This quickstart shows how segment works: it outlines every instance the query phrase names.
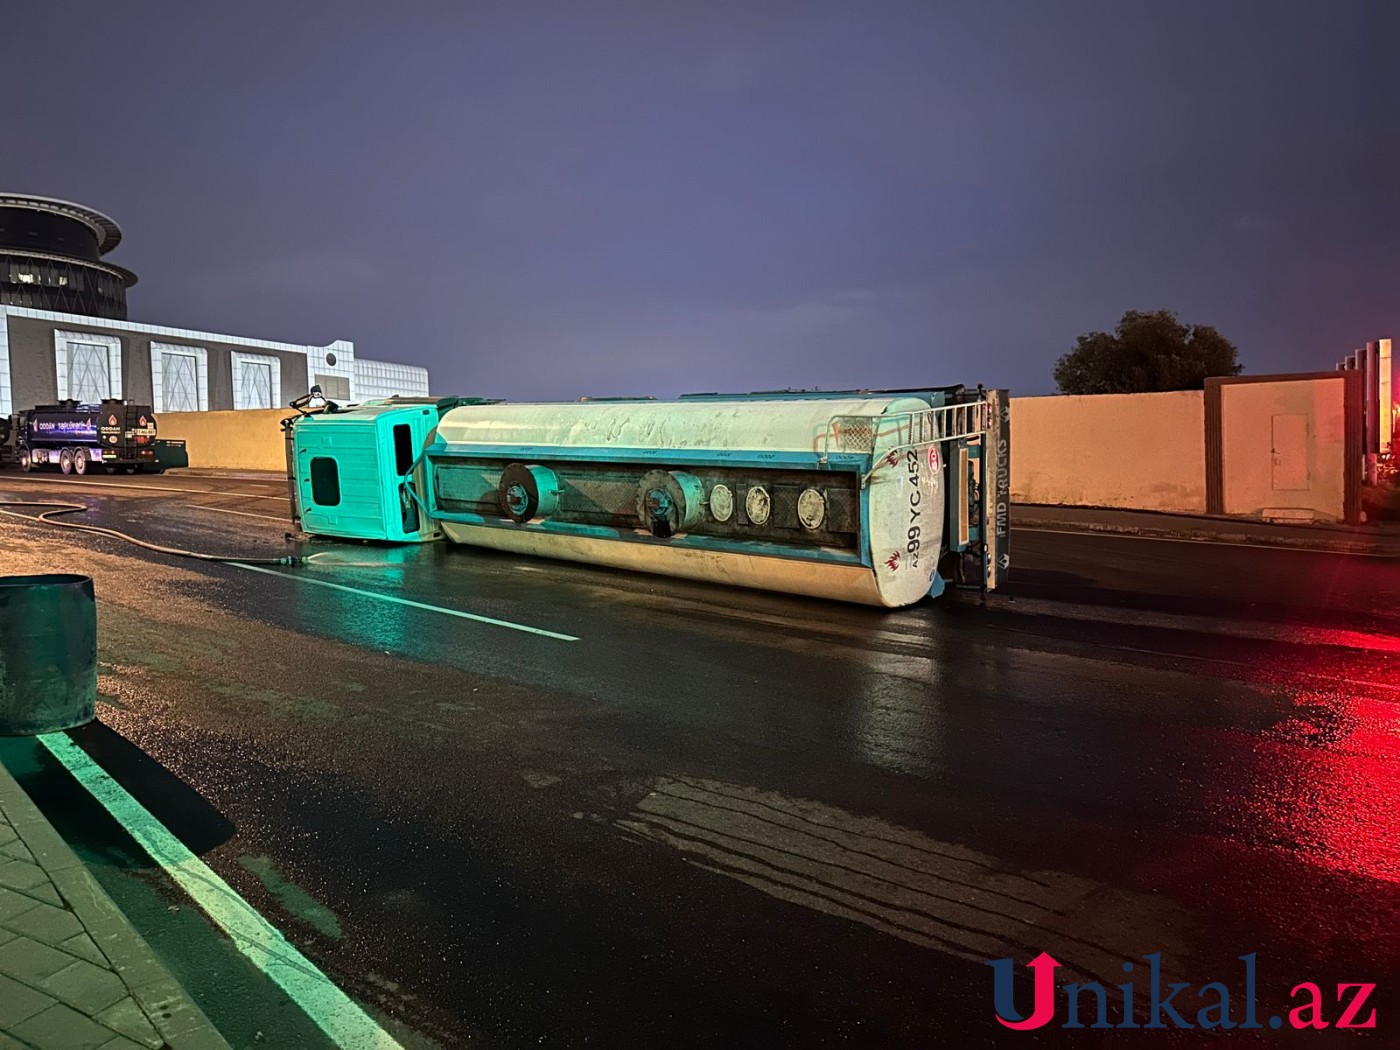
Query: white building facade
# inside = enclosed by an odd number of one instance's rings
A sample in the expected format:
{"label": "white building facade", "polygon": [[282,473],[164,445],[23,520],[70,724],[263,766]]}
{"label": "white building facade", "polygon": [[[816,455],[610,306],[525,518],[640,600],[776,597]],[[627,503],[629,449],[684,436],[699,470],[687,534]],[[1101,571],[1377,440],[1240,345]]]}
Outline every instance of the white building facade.
{"label": "white building facade", "polygon": [[327,398],[347,404],[391,396],[426,396],[429,392],[428,371],[422,367],[357,358],[353,343],[341,339],[323,346],[284,343],[0,304],[0,415],[71,398],[83,402],[115,398],[151,405],[156,412],[198,411],[279,408],[318,384]]}

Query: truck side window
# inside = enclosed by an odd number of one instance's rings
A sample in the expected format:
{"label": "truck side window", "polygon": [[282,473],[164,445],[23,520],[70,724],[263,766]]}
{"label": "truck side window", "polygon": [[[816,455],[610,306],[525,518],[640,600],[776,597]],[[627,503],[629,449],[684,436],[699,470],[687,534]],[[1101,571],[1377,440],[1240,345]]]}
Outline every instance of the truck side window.
{"label": "truck side window", "polygon": [[410,426],[406,424],[401,424],[393,426],[393,432],[396,466],[396,475],[401,477],[408,473],[414,464],[413,446]]}
{"label": "truck side window", "polygon": [[331,457],[313,457],[310,462],[310,469],[313,501],[320,506],[338,506],[341,498],[337,462]]}

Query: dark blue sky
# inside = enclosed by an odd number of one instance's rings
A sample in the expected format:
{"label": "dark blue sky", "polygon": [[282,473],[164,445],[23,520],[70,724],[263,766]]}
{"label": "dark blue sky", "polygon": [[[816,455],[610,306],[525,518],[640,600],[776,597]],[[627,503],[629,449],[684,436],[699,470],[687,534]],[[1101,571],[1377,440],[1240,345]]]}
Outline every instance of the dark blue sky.
{"label": "dark blue sky", "polygon": [[350,3],[183,3],[11,3],[3,16],[5,105],[0,110],[0,188],[77,199],[114,215],[127,237],[113,257],[142,276],[131,295],[132,319],[295,341],[354,340],[360,355],[429,365],[437,392],[521,397],[982,381],[1026,393],[1050,392],[1052,363],[1083,330],[1111,327],[1124,309],[1168,307],[1235,340],[1249,372],[1325,369],[1364,339],[1400,332],[1400,79],[1393,68],[1400,10],[1391,0],[1099,3]]}

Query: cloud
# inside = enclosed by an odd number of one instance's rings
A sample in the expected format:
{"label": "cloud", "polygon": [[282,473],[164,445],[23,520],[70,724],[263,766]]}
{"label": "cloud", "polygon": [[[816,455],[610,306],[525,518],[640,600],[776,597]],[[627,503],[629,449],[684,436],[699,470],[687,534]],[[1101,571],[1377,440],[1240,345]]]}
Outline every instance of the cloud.
{"label": "cloud", "polygon": [[726,47],[707,57],[697,74],[697,85],[703,93],[715,95],[727,95],[741,92],[755,83],[762,74],[764,67],[763,56],[758,48]]}
{"label": "cloud", "polygon": [[733,329],[736,335],[782,338],[801,337],[830,330],[833,326],[842,325],[858,320],[873,306],[877,295],[869,289],[851,288],[807,299],[787,305],[732,310],[722,313],[718,319],[720,325]]}
{"label": "cloud", "polygon": [[215,270],[194,280],[195,291],[210,301],[232,301],[278,296],[330,297],[382,288],[390,277],[388,268],[367,254],[355,252],[314,252],[279,258],[263,259]]}
{"label": "cloud", "polygon": [[1233,218],[1231,222],[1232,229],[1239,233],[1258,236],[1273,232],[1277,227],[1277,222],[1269,217],[1256,214],[1242,214]]}

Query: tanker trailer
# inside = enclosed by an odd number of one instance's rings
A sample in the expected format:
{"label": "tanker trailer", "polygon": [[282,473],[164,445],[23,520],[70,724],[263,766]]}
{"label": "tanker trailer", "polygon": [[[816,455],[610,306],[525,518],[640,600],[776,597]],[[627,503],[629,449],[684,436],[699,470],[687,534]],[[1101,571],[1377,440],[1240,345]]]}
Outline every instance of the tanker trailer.
{"label": "tanker trailer", "polygon": [[185,441],[157,439],[156,417],[150,406],[112,399],[92,404],[69,400],[22,411],[16,416],[15,449],[20,468],[26,472],[42,466],[56,466],[65,474],[85,474],[91,469],[102,466],[109,474],[118,470],[163,473],[168,467],[188,467]]}
{"label": "tanker trailer", "polygon": [[291,421],[289,459],[302,529],[311,534],[404,542],[445,538],[468,545],[740,586],[885,606],[904,606],[941,591],[947,583],[993,589],[1008,567],[1009,419],[1004,392],[957,387],[910,391],[790,392],[546,403],[431,404],[383,402]]}

